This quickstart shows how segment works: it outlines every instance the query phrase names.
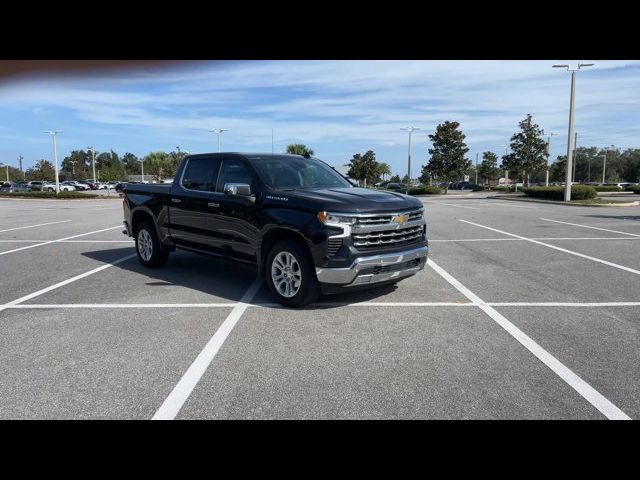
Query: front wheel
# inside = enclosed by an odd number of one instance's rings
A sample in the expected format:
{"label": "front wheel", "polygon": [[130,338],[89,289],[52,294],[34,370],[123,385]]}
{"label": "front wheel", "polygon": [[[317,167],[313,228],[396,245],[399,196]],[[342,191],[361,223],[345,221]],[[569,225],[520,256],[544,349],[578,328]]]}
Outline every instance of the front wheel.
{"label": "front wheel", "polygon": [[295,307],[302,307],[316,300],[319,295],[319,286],[315,274],[313,262],[309,254],[299,245],[290,239],[276,243],[270,251],[267,257],[266,270],[266,281],[271,292],[278,302],[286,306]]}
{"label": "front wheel", "polygon": [[154,225],[149,221],[144,221],[137,229],[135,240],[136,251],[139,260],[142,265],[148,268],[157,268],[162,266],[167,262],[168,258],[169,252],[161,247]]}

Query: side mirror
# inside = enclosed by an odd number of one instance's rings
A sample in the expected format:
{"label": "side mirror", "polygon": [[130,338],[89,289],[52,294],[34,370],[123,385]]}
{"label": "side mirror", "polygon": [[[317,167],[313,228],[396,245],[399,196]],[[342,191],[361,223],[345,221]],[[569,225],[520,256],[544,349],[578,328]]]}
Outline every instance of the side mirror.
{"label": "side mirror", "polygon": [[224,194],[232,196],[251,196],[251,189],[249,184],[235,183],[224,183]]}

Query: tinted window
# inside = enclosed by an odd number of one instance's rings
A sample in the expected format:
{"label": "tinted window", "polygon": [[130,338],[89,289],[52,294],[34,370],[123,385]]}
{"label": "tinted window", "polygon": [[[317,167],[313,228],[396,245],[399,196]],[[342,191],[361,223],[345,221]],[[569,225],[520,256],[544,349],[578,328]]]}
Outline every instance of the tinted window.
{"label": "tinted window", "polygon": [[204,158],[197,158],[193,159],[189,159],[182,179],[182,186],[187,189],[202,191],[214,191],[220,163],[220,159]]}
{"label": "tinted window", "polygon": [[313,158],[279,157],[275,156],[271,158],[267,157],[256,159],[253,164],[262,179],[270,188],[279,190],[296,189],[309,189],[340,188],[353,187],[350,183],[329,166],[320,160]]}
{"label": "tinted window", "polygon": [[227,183],[238,183],[250,185],[253,193],[255,191],[255,187],[253,184],[252,177],[244,163],[236,159],[224,159],[217,184],[217,192],[224,192],[224,185]]}

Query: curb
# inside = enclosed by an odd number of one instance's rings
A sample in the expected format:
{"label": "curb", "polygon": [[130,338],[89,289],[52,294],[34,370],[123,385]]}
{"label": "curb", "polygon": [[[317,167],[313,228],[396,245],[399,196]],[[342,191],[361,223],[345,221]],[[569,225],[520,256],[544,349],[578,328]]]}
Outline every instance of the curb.
{"label": "curb", "polygon": [[629,207],[640,206],[640,201],[636,201],[624,203],[606,204],[590,204],[568,203],[561,201],[542,200],[536,199],[531,199],[522,197],[516,198],[512,196],[508,196],[496,195],[497,196],[485,197],[488,199],[495,199],[515,201],[535,203],[552,204],[568,206],[585,207]]}

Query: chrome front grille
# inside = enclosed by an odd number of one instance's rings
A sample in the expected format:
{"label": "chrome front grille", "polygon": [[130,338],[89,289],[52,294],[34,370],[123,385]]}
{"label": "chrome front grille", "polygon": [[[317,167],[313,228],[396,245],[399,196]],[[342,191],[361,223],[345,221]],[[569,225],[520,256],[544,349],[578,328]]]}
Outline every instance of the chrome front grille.
{"label": "chrome front grille", "polygon": [[373,231],[368,233],[356,234],[352,235],[353,241],[353,246],[358,247],[391,246],[402,243],[407,243],[422,238],[423,234],[423,226],[419,225],[395,230],[377,231]]}
{"label": "chrome front grille", "polygon": [[382,214],[375,214],[357,217],[356,225],[379,225],[390,224],[397,215],[402,214],[407,216],[409,222],[420,220],[423,218],[423,209],[411,211],[398,213]]}

